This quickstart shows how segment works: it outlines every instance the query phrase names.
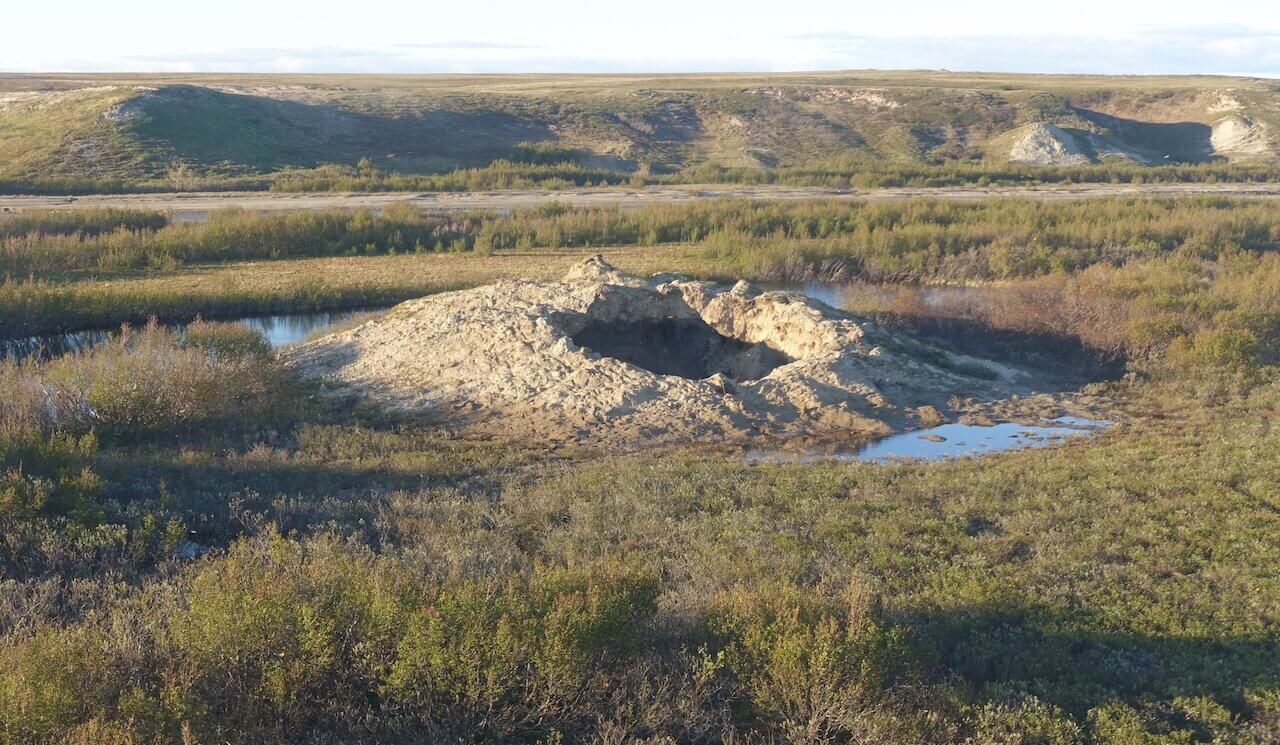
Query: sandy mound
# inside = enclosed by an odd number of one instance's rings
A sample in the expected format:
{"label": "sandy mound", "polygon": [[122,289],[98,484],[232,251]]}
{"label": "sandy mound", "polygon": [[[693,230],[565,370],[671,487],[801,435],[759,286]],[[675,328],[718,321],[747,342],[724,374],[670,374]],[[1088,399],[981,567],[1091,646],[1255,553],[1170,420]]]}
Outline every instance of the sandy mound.
{"label": "sandy mound", "polygon": [[938,416],[924,405],[945,408],[952,396],[999,397],[1018,388],[1018,375],[994,363],[987,365],[882,329],[795,293],[763,292],[742,281],[732,288],[662,274],[646,281],[618,271],[597,257],[577,266],[560,282],[509,280],[488,286],[412,300],[357,328],[328,336],[290,351],[287,361],[305,375],[322,380],[333,394],[423,415],[469,433],[628,446],[697,441],[738,441],[760,436],[786,438],[835,434],[878,435]]}
{"label": "sandy mound", "polygon": [[1038,123],[1027,127],[1017,135],[1007,157],[1011,162],[1042,166],[1071,166],[1088,165],[1091,161],[1072,135],[1055,124],[1049,123]]}
{"label": "sandy mound", "polygon": [[1241,114],[1231,114],[1213,124],[1211,135],[1211,145],[1214,153],[1232,158],[1268,156],[1273,154],[1270,141],[1265,126]]}

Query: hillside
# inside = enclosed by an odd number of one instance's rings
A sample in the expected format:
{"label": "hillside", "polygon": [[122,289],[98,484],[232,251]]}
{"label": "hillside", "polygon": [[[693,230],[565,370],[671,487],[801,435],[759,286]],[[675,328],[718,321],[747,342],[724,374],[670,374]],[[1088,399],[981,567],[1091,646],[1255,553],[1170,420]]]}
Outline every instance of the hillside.
{"label": "hillside", "polygon": [[1280,154],[1280,84],[1256,79],[1215,77],[1120,77],[851,72],[814,74],[638,76],[124,76],[118,75],[0,76],[0,179],[111,178],[132,181],[200,176],[252,176],[331,163],[353,166],[362,160],[387,172],[428,173],[488,165],[498,158],[529,162],[572,159],[586,168],[654,174],[677,173],[703,166],[763,169],[821,164],[1006,165],[1054,166],[1270,163]]}

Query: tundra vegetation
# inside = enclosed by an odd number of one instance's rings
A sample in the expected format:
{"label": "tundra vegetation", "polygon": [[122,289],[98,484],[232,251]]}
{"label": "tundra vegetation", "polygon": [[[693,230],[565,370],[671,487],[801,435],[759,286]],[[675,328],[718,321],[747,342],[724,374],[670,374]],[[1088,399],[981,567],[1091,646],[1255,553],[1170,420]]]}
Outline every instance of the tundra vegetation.
{"label": "tundra vegetation", "polygon": [[200,320],[181,333],[137,322],[108,343],[57,358],[0,362],[0,741],[19,743],[510,741],[1057,743],[1270,742],[1280,738],[1280,591],[1277,543],[1280,286],[1277,208],[1272,201],[1135,199],[1074,203],[733,203],[443,217],[413,211],[215,215],[205,223],[172,223],[162,214],[119,212],[24,214],[0,221],[0,323],[6,336],[162,317],[212,317],[245,307],[300,308],[398,298],[515,275],[559,274],[562,263],[609,245],[610,260],[631,269],[679,269],[710,277],[978,283],[964,302],[933,302],[913,283],[851,295],[856,307],[897,326],[961,344],[1004,338],[1018,350],[1067,341],[1125,369],[1095,389],[1115,397],[1133,421],[1092,441],[953,462],[755,464],[691,449],[621,455],[585,449],[548,451],[533,442],[464,441],[422,423],[330,401],[293,376],[258,335],[239,324]]}

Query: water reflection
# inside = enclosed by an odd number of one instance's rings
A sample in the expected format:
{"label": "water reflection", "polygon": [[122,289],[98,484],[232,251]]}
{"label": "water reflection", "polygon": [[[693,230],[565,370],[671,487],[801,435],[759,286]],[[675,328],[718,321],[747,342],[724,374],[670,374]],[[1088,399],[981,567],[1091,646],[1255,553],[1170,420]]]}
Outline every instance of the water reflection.
{"label": "water reflection", "polygon": [[861,461],[881,463],[900,460],[917,460],[932,461],[972,456],[1058,444],[1069,438],[1089,438],[1112,424],[1108,421],[1073,417],[1061,417],[1033,425],[1005,422],[992,425],[946,424],[927,429],[894,435],[844,451],[840,450],[789,452],[755,450],[746,452],[743,456],[750,461],[769,462]]}
{"label": "water reflection", "polygon": [[860,312],[895,310],[924,310],[954,313],[981,302],[991,288],[976,286],[954,285],[924,285],[884,284],[861,282],[837,283],[811,281],[795,282],[762,283],[761,288],[772,291],[797,292],[838,309]]}
{"label": "water reflection", "polygon": [[[368,314],[369,310],[322,312],[246,317],[232,320],[242,323],[262,333],[273,347],[281,347],[298,342],[362,314]],[[0,340],[0,358],[20,358],[36,355],[47,358],[85,349],[107,341],[114,332],[95,330],[6,340]],[[185,330],[187,324],[166,325],[169,330],[180,332]]]}

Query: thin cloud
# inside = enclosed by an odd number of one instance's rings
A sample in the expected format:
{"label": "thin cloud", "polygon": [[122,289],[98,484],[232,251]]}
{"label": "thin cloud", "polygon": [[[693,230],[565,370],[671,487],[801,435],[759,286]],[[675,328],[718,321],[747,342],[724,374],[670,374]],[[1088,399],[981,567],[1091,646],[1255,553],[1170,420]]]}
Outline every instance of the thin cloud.
{"label": "thin cloud", "polygon": [[612,56],[589,50],[562,52],[554,48],[476,40],[459,40],[400,44],[375,48],[333,46],[233,49],[228,51],[134,55],[104,60],[76,60],[52,67],[81,70],[131,70],[151,72],[462,73],[555,73],[746,72],[860,69],[941,69],[1029,73],[1156,74],[1216,73],[1270,77],[1280,74],[1280,31],[1250,29],[1235,25],[1156,28],[1085,35],[1013,34],[929,36],[888,36],[828,30],[784,36],[771,43],[757,43],[700,54],[653,56],[649,53],[621,48]]}
{"label": "thin cloud", "polygon": [[1234,25],[1157,28],[1083,36],[1036,34],[965,35],[955,36],[884,36],[836,31],[824,31],[791,35],[790,40],[811,44],[811,56],[837,68],[922,68],[1051,73],[1120,73],[1137,74],[1224,73],[1270,76],[1280,71],[1280,31],[1249,29]]}
{"label": "thin cloud", "polygon": [[409,49],[449,50],[460,49],[491,50],[519,50],[540,49],[544,47],[530,45],[468,40],[397,44],[396,48]]}

